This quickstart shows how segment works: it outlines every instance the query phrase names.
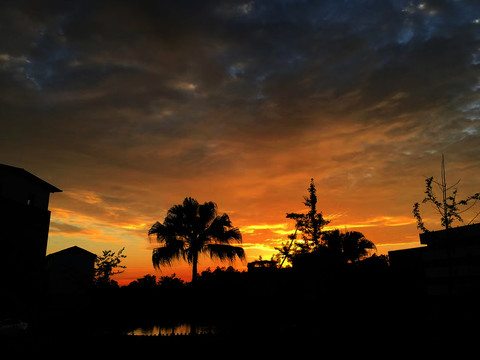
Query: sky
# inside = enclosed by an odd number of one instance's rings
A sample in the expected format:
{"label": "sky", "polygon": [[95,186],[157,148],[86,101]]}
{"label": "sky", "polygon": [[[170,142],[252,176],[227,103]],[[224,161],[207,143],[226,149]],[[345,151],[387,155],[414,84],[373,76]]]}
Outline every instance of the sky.
{"label": "sky", "polygon": [[[448,184],[458,183],[458,198],[480,192],[480,2],[459,0],[211,1],[180,0],[108,1],[5,1],[0,2],[0,163],[24,168],[64,191],[50,196],[51,222],[47,254],[75,245],[100,255],[105,250],[124,250],[126,271],[114,277],[121,285],[151,273],[157,277],[175,274],[189,282],[190,268],[183,262],[156,272],[150,259],[155,244],[148,240],[147,231],[157,221],[162,222],[168,209],[190,195],[200,202],[214,201],[242,232],[247,261],[232,264],[238,270],[246,269],[246,263],[259,258],[270,259],[295,226],[285,213],[306,211],[303,201],[312,177],[317,188],[318,208],[336,229],[361,232],[377,246],[377,254],[420,245],[412,205],[424,198],[425,176],[439,178],[442,153],[445,157]],[[439,217],[426,205],[420,209],[428,228],[439,228]],[[198,270],[230,265],[202,259]],[[466,223],[477,213],[463,213]]]}

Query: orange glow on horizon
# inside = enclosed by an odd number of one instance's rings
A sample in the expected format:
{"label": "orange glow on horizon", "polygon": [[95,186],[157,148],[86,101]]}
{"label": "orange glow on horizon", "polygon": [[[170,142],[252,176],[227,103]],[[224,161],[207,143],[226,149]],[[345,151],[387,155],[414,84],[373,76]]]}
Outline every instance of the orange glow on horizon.
{"label": "orange glow on horizon", "polygon": [[[61,250],[67,244],[75,242],[79,246],[97,254],[104,250],[117,251],[124,246],[127,257],[123,262],[127,267],[123,273],[117,275],[113,278],[122,286],[147,275],[155,275],[158,279],[162,276],[169,276],[173,274],[187,282],[191,280],[191,267],[186,262],[178,262],[171,266],[155,270],[151,262],[151,252],[155,245],[148,240],[147,233],[149,227],[145,218],[137,219],[133,218],[128,222],[121,221],[115,222],[110,218],[106,222],[104,217],[89,216],[72,210],[54,207],[52,211],[51,227],[48,253]],[[324,227],[324,231],[336,229],[343,231],[360,231],[370,240],[374,242],[377,248],[376,254],[387,254],[388,251],[419,246],[418,236],[414,220],[404,216],[378,216],[361,220],[352,219],[347,223],[340,222],[346,215],[338,214],[327,217],[332,222]],[[294,223],[286,219],[279,223],[255,222],[249,225],[243,220],[240,228],[243,238],[242,246],[246,253],[248,259],[244,263],[237,261],[232,264],[212,261],[206,258],[202,258],[199,264],[199,272],[209,268],[213,270],[218,266],[227,267],[231,265],[239,271],[246,271],[246,263],[260,258],[269,259],[278,252],[275,248],[288,241],[288,236],[294,232]],[[382,234],[392,233],[392,229],[397,239],[383,240]],[[235,225],[235,211],[231,217]],[[157,221],[152,218],[149,223]]]}
{"label": "orange glow on horizon", "polygon": [[[425,197],[425,177],[441,175],[441,159],[445,156],[448,185],[460,180],[458,199],[480,192],[480,47],[473,44],[480,30],[480,1],[397,1],[371,7],[358,0],[345,7],[340,1],[263,1],[193,2],[195,9],[180,2],[116,2],[113,7],[90,6],[90,2],[53,2],[48,6],[35,6],[35,17],[28,2],[1,2],[3,32],[5,45],[0,53],[1,86],[0,163],[25,169],[63,191],[50,195],[51,220],[47,254],[76,245],[96,254],[125,248],[127,270],[116,278],[122,282],[154,272],[151,260],[153,243],[147,238],[148,228],[165,217],[168,209],[190,196],[200,202],[214,201],[242,232],[247,261],[270,258],[293,231],[293,222],[285,218],[287,213],[305,213],[304,200],[311,178],[315,182],[318,200],[317,209],[330,223],[325,229],[358,230],[377,246],[377,253],[386,254],[391,249],[420,246],[411,206]],[[420,209],[427,229],[438,229],[438,216],[428,208]],[[189,277],[187,267],[179,264],[164,271]],[[203,267],[229,266],[204,260]],[[233,264],[241,270],[246,264]]]}

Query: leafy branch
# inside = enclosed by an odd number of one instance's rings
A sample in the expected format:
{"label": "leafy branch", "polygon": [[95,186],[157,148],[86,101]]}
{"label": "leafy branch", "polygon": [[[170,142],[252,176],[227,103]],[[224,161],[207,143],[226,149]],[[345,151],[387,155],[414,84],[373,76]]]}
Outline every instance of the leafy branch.
{"label": "leafy branch", "polygon": [[109,286],[112,282],[111,277],[114,275],[119,274],[124,272],[124,270],[115,270],[118,269],[124,269],[127,267],[119,264],[128,256],[123,254],[124,248],[123,248],[116,253],[110,250],[104,250],[102,256],[96,256],[94,273],[95,279],[95,283],[100,286]]}
{"label": "leafy branch", "polygon": [[[455,220],[459,221],[463,223],[464,221],[461,215],[474,207],[478,200],[480,200],[480,193],[469,196],[465,199],[457,201],[457,190],[456,186],[460,183],[460,179],[453,186],[447,186],[446,181],[444,159],[442,155],[442,182],[435,181],[433,176],[425,179],[426,184],[425,197],[422,201],[423,204],[429,203],[436,212],[438,212],[441,217],[441,225],[446,229],[450,228],[452,224]],[[417,201],[413,207],[413,215],[417,221],[417,228],[424,232],[430,231],[426,228],[420,213],[420,205]],[[436,184],[442,193],[442,199],[439,200],[433,190],[432,184]],[[470,224],[480,215],[479,211],[468,224]],[[460,206],[466,206],[466,208],[461,211]],[[451,189],[452,191],[450,195],[447,194]]]}

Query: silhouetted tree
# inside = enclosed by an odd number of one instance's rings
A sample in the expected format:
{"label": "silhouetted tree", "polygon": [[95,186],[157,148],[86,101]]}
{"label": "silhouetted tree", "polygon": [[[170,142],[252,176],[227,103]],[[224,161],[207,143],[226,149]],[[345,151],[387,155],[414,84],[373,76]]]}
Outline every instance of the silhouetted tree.
{"label": "silhouetted tree", "polygon": [[[280,263],[280,268],[286,259],[291,260],[292,257],[299,253],[309,253],[317,249],[321,244],[322,228],[330,222],[324,219],[322,213],[317,211],[317,200],[316,189],[313,178],[312,178],[308,189],[309,195],[304,197],[304,204],[309,210],[306,214],[298,213],[287,213],[286,217],[295,221],[295,230],[294,234],[289,235],[290,242],[282,245],[282,248],[275,248],[284,256]],[[302,241],[297,241],[297,233],[301,233]]]}
{"label": "silhouetted tree", "polygon": [[330,231],[323,234],[322,238],[326,247],[328,248],[331,255],[340,258],[347,262],[354,262],[360,260],[368,254],[369,250],[375,250],[376,248],[373,242],[367,240],[362,233],[355,231],[350,231],[343,233],[336,229],[337,230]]}
{"label": "silhouetted tree", "polygon": [[114,275],[119,274],[124,272],[124,270],[115,270],[118,269],[125,269],[127,266],[120,265],[122,260],[127,256],[123,254],[124,248],[123,248],[116,253],[110,250],[104,250],[102,256],[98,256],[95,260],[94,281],[97,286],[101,287],[105,287],[118,286],[118,283],[110,278]]}
{"label": "silhouetted tree", "polygon": [[[328,231],[323,231],[324,226],[330,223],[324,219],[322,213],[317,211],[317,200],[315,184],[312,178],[308,189],[309,195],[305,197],[304,205],[308,207],[309,211],[305,214],[297,213],[287,213],[287,218],[295,220],[295,233],[289,235],[290,242],[282,244],[282,247],[276,248],[279,252],[275,258],[280,268],[287,259],[298,264],[312,264],[322,262],[324,267],[329,264],[335,264],[351,262],[355,262],[367,256],[369,251],[376,249],[374,243],[366,239],[362,233],[353,231],[343,233],[338,230]],[[302,239],[297,241],[297,233],[301,233]]]}
{"label": "silhouetted tree", "polygon": [[345,234],[340,232],[337,228],[334,230],[325,232],[322,236],[322,238],[324,245],[328,250],[329,256],[330,258],[335,259],[340,262],[347,262],[346,257],[343,251],[344,243],[343,245]]}
{"label": "silhouetted tree", "polygon": [[308,189],[309,195],[304,197],[304,205],[310,209],[307,214],[296,213],[287,213],[287,218],[295,220],[295,229],[301,233],[303,241],[297,244],[301,252],[310,252],[320,245],[321,235],[323,226],[327,225],[330,222],[323,218],[322,213],[317,211],[317,204],[316,187],[312,178]]}
{"label": "silhouetted tree", "polygon": [[366,258],[360,261],[359,264],[364,268],[368,269],[368,268],[372,269],[376,271],[381,271],[385,273],[389,268],[389,259],[388,255],[382,254],[380,255],[372,254],[372,256]]}
{"label": "silhouetted tree", "polygon": [[154,234],[158,243],[163,246],[153,249],[152,260],[155,269],[165,265],[171,265],[174,260],[183,259],[192,265],[192,283],[196,282],[198,258],[200,254],[204,253],[215,259],[232,261],[236,258],[245,259],[245,254],[243,248],[231,245],[231,243],[241,243],[242,237],[238,228],[232,226],[229,216],[225,214],[219,216],[217,212],[217,205],[212,202],[199,203],[194,199],[189,197],[184,199],[183,204],[173,206],[168,211],[163,223],[157,222],[152,226],[148,233],[149,237]]}
{"label": "silhouetted tree", "polygon": [[158,283],[162,288],[173,289],[181,288],[184,284],[183,280],[179,278],[177,278],[175,273],[174,273],[170,276],[162,276],[159,281]]}
{"label": "silhouetted tree", "polygon": [[[462,200],[456,201],[458,180],[453,186],[447,186],[444,157],[442,154],[441,175],[441,182],[435,181],[433,176],[428,178],[425,180],[426,184],[425,197],[422,201],[422,203],[430,203],[435,210],[441,215],[441,225],[446,229],[450,228],[454,220],[463,221],[461,214],[471,209],[480,198],[480,193],[477,193]],[[420,205],[417,201],[413,207],[413,214],[417,221],[417,228],[424,232],[428,232],[420,213]],[[432,183],[435,183],[439,188],[442,193],[442,200],[438,199],[433,190]],[[471,224],[480,213],[477,213],[473,219],[468,223]],[[468,206],[466,209],[460,210],[459,205],[464,206]],[[451,195],[447,195],[449,190],[452,190]],[[470,204],[472,200],[474,204]]]}
{"label": "silhouetted tree", "polygon": [[369,250],[376,250],[376,246],[361,233],[356,231],[347,231],[343,237],[343,252],[347,260],[347,261],[354,262],[359,260],[363,258],[368,255]]}
{"label": "silhouetted tree", "polygon": [[217,276],[221,276],[224,274],[239,273],[239,271],[234,268],[232,267],[234,266],[229,266],[228,268],[217,266],[213,272],[209,266],[206,270],[202,271],[201,276],[205,278],[209,278]]}
{"label": "silhouetted tree", "polygon": [[286,260],[292,261],[293,251],[293,246],[296,239],[297,234],[297,230],[292,234],[288,235],[288,237],[290,241],[289,242],[283,243],[281,247],[275,247],[275,250],[279,251],[278,252],[278,253],[272,256],[272,260],[276,261],[279,268],[282,268]]}
{"label": "silhouetted tree", "polygon": [[140,278],[131,282],[128,286],[134,288],[146,289],[150,289],[154,288],[158,285],[157,282],[156,276],[147,274],[142,278]]}

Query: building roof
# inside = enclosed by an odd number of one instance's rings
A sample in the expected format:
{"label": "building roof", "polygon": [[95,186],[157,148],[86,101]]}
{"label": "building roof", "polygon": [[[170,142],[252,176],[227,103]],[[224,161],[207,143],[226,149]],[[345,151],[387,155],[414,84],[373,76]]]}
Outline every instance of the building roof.
{"label": "building roof", "polygon": [[77,246],[73,246],[47,255],[47,258],[50,258],[55,257],[59,255],[66,255],[70,253],[82,253],[91,257],[97,257],[97,255],[86,250]]}
{"label": "building roof", "polygon": [[41,186],[45,187],[48,191],[52,193],[57,192],[63,192],[60,189],[52,185],[38,177],[27,171],[22,168],[15,167],[8,165],[4,164],[0,164],[0,173],[4,172],[5,173],[9,173],[24,177],[30,180],[35,182]]}
{"label": "building roof", "polygon": [[476,240],[480,241],[480,223],[468,225],[449,228],[448,230],[444,230],[432,231],[420,234],[420,243],[430,245],[436,244],[440,244],[444,242],[448,239],[455,239],[455,241],[461,241]]}

